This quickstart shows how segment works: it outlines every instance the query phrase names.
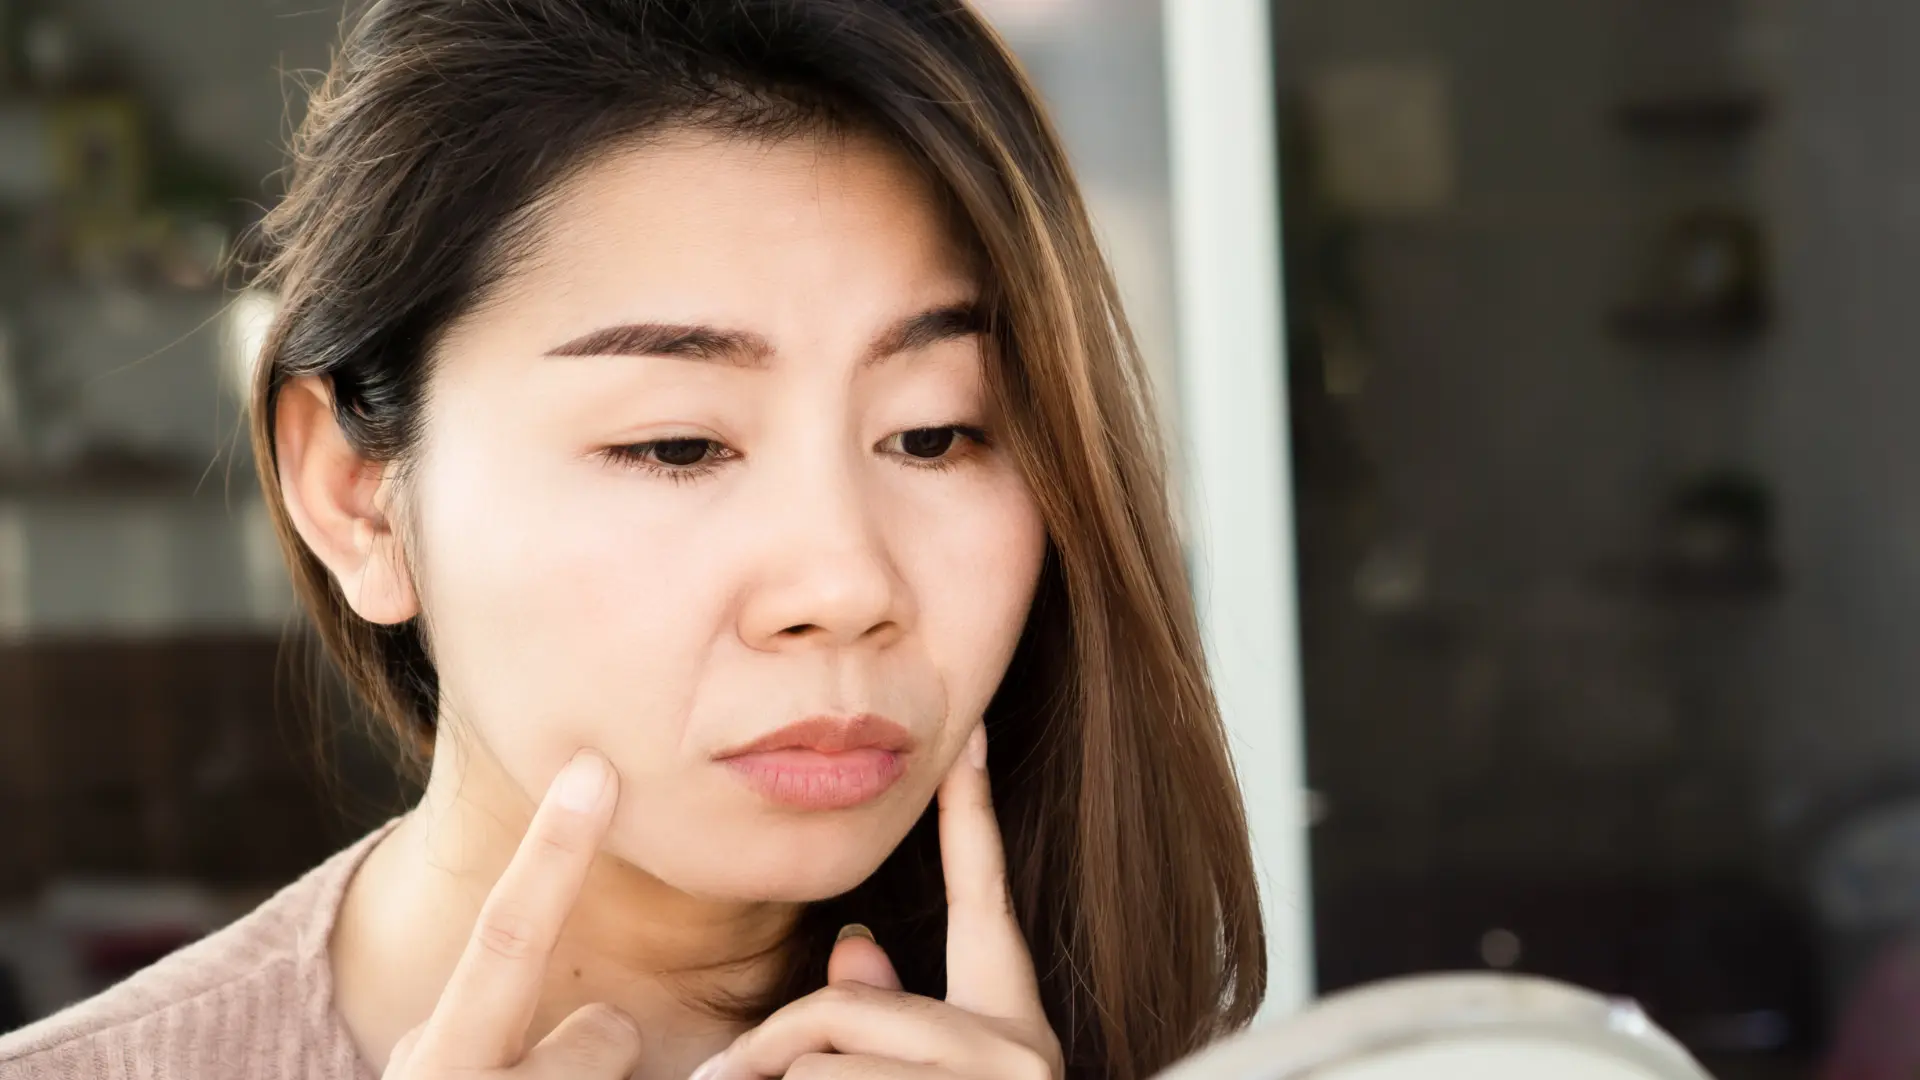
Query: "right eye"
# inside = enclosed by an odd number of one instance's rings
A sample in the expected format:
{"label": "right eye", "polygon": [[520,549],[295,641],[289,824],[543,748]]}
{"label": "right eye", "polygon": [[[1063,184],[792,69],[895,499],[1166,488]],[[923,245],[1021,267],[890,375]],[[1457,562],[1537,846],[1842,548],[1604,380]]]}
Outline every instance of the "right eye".
{"label": "right eye", "polygon": [[605,451],[606,456],[616,463],[642,469],[677,480],[691,480],[707,474],[719,463],[734,456],[732,451],[713,439],[693,437],[656,440],[611,447]]}

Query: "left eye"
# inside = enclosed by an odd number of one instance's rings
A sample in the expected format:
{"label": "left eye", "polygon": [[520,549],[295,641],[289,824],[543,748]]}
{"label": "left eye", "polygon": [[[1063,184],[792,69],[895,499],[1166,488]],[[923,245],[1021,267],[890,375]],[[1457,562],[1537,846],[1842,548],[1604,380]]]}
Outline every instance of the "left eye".
{"label": "left eye", "polygon": [[963,442],[985,444],[984,432],[958,425],[948,425],[907,430],[891,437],[881,444],[883,448],[921,461],[933,462],[947,457],[965,448]]}
{"label": "left eye", "polygon": [[943,456],[952,446],[959,433],[954,427],[918,429],[903,433],[901,437],[901,450],[911,456],[930,459]]}

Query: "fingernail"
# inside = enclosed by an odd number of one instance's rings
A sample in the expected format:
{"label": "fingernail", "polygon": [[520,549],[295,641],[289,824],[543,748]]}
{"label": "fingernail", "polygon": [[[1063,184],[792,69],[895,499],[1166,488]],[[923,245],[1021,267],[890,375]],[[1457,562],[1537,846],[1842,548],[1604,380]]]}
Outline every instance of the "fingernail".
{"label": "fingernail", "polygon": [[722,1069],[724,1064],[725,1052],[723,1051],[706,1061],[691,1074],[688,1080],[717,1080],[722,1074]]}
{"label": "fingernail", "polygon": [[858,937],[871,941],[875,940],[873,933],[865,925],[858,923],[849,923],[841,928],[836,938],[836,944],[849,938]]}
{"label": "fingernail", "polygon": [[986,735],[983,722],[976,727],[970,736],[966,751],[968,761],[975,768],[984,769],[987,762],[987,750]]}
{"label": "fingernail", "polygon": [[582,750],[566,765],[554,781],[555,796],[562,808],[575,813],[589,813],[595,810],[606,787],[609,768],[604,758],[593,750]]}

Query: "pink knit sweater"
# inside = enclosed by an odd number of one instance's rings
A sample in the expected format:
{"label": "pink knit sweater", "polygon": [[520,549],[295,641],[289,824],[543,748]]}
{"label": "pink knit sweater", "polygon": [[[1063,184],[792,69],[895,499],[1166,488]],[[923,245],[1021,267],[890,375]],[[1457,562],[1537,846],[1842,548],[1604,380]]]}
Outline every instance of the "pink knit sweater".
{"label": "pink knit sweater", "polygon": [[0,1039],[0,1080],[374,1080],[333,1006],[328,941],[347,883],[385,827],[333,857],[229,927],[179,951],[103,993]]}

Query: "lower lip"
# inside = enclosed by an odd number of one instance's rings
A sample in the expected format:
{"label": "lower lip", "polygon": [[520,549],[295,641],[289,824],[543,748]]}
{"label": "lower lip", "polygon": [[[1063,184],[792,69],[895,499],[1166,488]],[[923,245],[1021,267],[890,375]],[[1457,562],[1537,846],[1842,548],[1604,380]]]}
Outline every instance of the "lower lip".
{"label": "lower lip", "polygon": [[746,785],[771,802],[796,809],[815,810],[847,809],[874,800],[887,791],[904,773],[901,754],[873,747],[828,753],[805,749],[789,749],[742,754],[722,760]]}

